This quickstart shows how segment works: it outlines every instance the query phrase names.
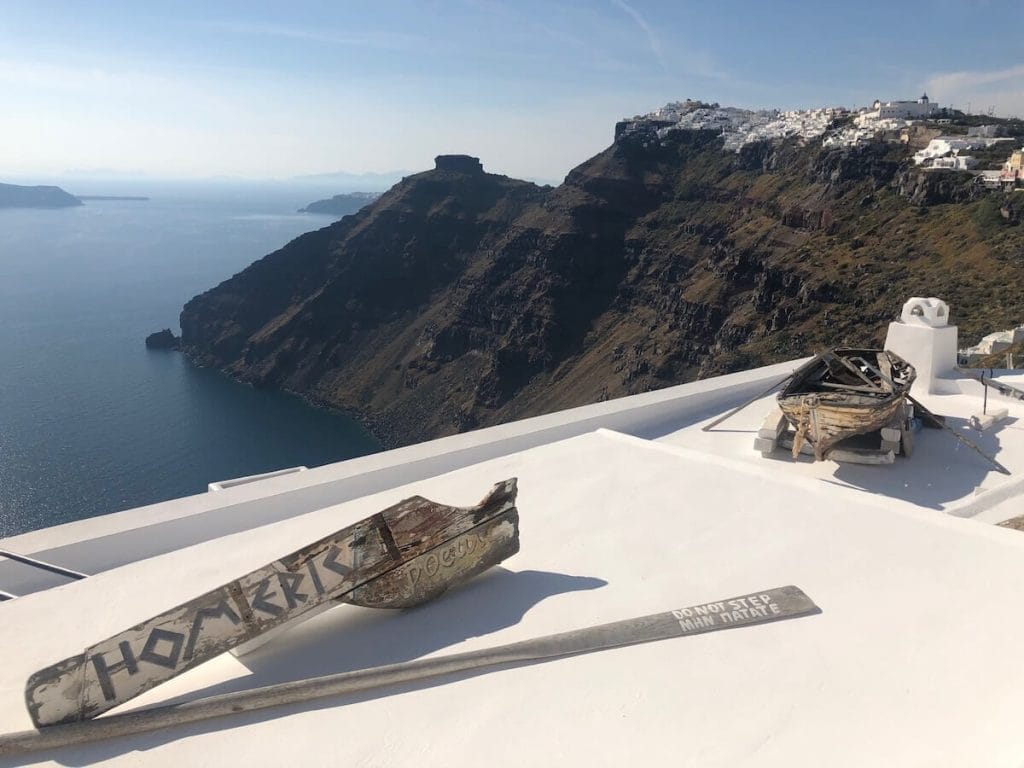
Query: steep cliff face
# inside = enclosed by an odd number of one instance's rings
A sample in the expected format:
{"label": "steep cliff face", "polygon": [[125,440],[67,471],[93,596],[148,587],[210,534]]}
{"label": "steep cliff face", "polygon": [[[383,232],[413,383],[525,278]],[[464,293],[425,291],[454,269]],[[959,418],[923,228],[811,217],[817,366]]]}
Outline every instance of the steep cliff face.
{"label": "steep cliff face", "polygon": [[407,178],[357,215],[296,240],[186,305],[181,318],[183,346],[192,357],[254,384],[283,387],[360,415],[388,445],[396,445],[807,353],[818,345],[877,341],[907,295],[940,295],[954,304],[965,334],[1015,324],[1024,312],[1024,298],[1016,288],[1024,275],[1024,239],[1014,219],[991,214],[992,201],[935,204],[948,192],[920,194],[903,180],[907,151],[886,144],[832,152],[794,145],[752,145],[739,154],[725,153],[713,132],[675,132],[663,139],[643,131],[625,134],[610,148],[578,167],[555,190],[484,173],[473,158],[439,158],[438,169]]}
{"label": "steep cliff face", "polygon": [[378,193],[355,192],[335,195],[328,199],[317,200],[298,210],[299,213],[310,213],[332,215],[339,218],[356,212],[379,197]]}
{"label": "steep cliff face", "polygon": [[83,204],[80,199],[55,186],[25,186],[0,183],[0,208],[57,208],[81,206]]}

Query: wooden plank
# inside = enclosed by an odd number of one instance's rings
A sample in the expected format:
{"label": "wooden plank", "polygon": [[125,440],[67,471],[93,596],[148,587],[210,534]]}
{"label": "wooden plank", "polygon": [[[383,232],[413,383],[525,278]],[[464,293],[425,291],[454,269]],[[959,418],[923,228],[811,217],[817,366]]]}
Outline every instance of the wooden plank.
{"label": "wooden plank", "polygon": [[889,393],[883,391],[876,387],[868,387],[864,386],[843,384],[822,381],[817,384],[823,387],[839,390],[844,390],[875,395],[883,395],[887,396]]}
{"label": "wooden plank", "polygon": [[880,430],[882,441],[898,441],[901,436],[901,432],[899,428],[889,427],[884,427]]}
{"label": "wooden plank", "polygon": [[913,454],[914,450],[914,437],[913,430],[909,425],[905,424],[901,429],[901,446],[902,454],[909,459]]}
{"label": "wooden plank", "polygon": [[893,464],[895,460],[893,451],[852,449],[834,449],[826,456],[827,460],[845,463],[851,463],[871,465],[886,465]]}
{"label": "wooden plank", "polygon": [[518,511],[513,508],[462,534],[451,539],[355,589],[344,598],[344,602],[365,607],[398,609],[412,607],[436,598],[453,587],[466,581],[518,552]]}
{"label": "wooden plank", "polygon": [[[518,516],[515,510],[516,482],[514,478],[497,484],[478,506],[463,508],[442,505],[416,496],[336,532],[278,560],[85,649],[80,653],[32,674],[26,686],[26,703],[36,727],[90,719],[165,681],[291,620],[348,598],[410,604],[421,587],[426,600],[438,594],[440,578],[412,583],[405,591],[398,586],[409,581],[409,572],[397,575],[393,585],[386,581],[378,588],[373,582],[405,564],[415,565],[420,557],[433,555],[441,564],[445,545],[466,534],[484,532],[486,542],[491,533],[489,522],[502,526],[503,542],[509,533],[518,541]],[[486,553],[478,552],[465,554],[458,568],[435,572],[456,576],[474,571],[470,563]]]}
{"label": "wooden plank", "polygon": [[892,367],[892,362],[887,352],[883,350],[876,353],[876,359],[878,363],[878,367],[883,379],[890,387],[894,386]]}
{"label": "wooden plank", "polygon": [[333,696],[345,695],[475,670],[507,669],[510,665],[539,662],[603,650],[811,616],[822,612],[809,597],[796,586],[783,586],[728,599],[522,641],[501,646],[371,668],[214,696],[187,702],[47,728],[0,736],[0,755],[5,757],[155,731],[160,729]]}
{"label": "wooden plank", "polygon": [[900,452],[900,441],[898,438],[895,440],[882,440],[880,449],[882,453],[891,452],[897,456]]}
{"label": "wooden plank", "polygon": [[879,369],[862,357],[857,357],[852,360],[860,361],[869,371],[879,378],[879,388],[887,394],[891,394],[896,391],[895,383]]}
{"label": "wooden plank", "polygon": [[[890,464],[894,463],[894,454],[890,451],[859,449],[852,449],[832,448],[825,457],[826,460],[847,463],[852,463],[878,465]],[[806,441],[801,448],[800,454],[815,456],[814,447]],[[779,445],[788,448],[792,448],[793,442],[793,435],[786,435],[779,441]]]}
{"label": "wooden plank", "polygon": [[850,361],[840,355],[829,353],[830,359],[835,359],[849,371],[864,382],[867,386],[872,388],[876,391],[883,391],[881,386],[874,382],[869,378],[858,368]]}

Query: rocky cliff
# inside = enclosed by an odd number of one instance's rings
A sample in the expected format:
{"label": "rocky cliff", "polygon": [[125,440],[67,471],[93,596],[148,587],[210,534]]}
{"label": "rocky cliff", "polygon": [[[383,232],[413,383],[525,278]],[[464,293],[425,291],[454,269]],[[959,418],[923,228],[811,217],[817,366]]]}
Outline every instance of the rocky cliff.
{"label": "rocky cliff", "polygon": [[26,186],[0,183],[0,208],[55,208],[79,206],[83,204],[81,200],[56,186]]}
{"label": "rocky cliff", "polygon": [[355,192],[336,195],[330,198],[315,201],[298,210],[299,213],[311,213],[333,215],[339,218],[356,212],[379,197],[378,193]]}
{"label": "rocky cliff", "polygon": [[474,158],[440,157],[434,170],[408,177],[359,213],[296,240],[187,304],[181,314],[182,346],[199,363],[216,366],[243,381],[301,392],[313,400],[356,413],[391,446],[805,354],[825,344],[878,342],[907,295],[938,295],[950,301],[966,337],[1013,325],[1024,317],[1024,228],[1000,213],[1002,201],[978,195],[957,176],[919,180],[907,167],[907,149],[885,144],[831,151],[793,143],[748,145],[739,154],[723,152],[714,132],[678,131],[660,139],[653,130],[625,133],[608,149],[574,169],[556,189],[485,173]]}

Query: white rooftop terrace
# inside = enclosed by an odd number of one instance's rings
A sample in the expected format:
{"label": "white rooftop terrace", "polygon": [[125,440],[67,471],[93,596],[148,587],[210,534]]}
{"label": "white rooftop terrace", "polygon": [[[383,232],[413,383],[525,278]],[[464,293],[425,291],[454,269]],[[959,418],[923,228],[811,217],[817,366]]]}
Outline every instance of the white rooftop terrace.
{"label": "white rooftop terrace", "polygon": [[[763,457],[750,446],[770,396],[707,433],[700,426],[787,375],[796,361],[528,420],[7,539],[0,546],[97,574],[50,590],[19,575],[25,596],[0,604],[0,732],[30,728],[22,692],[29,674],[181,602],[411,495],[468,506],[498,480],[518,476],[522,549],[513,559],[431,604],[398,613],[340,605],[242,657],[224,655],[122,706],[119,711],[393,662],[475,649],[792,584],[804,590],[823,610],[815,616],[317,701],[3,762],[75,765],[309,764],[398,765],[480,761],[495,765],[612,764],[659,761],[688,765],[1020,765],[1024,742],[1017,715],[1024,703],[1024,672],[1015,663],[1024,614],[1016,608],[1024,575],[1024,534],[983,523],[1023,513],[1024,451],[1018,402],[990,394],[989,407],[1008,408],[1011,416],[992,432],[965,432],[1012,471],[1005,477],[940,430],[918,432],[915,454],[886,467]],[[951,326],[906,315],[889,339],[923,373],[914,395],[956,427],[981,408],[981,387],[946,366]]]}

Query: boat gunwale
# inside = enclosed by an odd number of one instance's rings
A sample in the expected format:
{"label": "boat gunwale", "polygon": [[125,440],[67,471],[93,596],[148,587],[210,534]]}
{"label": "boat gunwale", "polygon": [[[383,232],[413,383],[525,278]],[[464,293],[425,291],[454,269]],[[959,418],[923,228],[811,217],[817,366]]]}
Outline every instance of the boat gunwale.
{"label": "boat gunwale", "polygon": [[801,391],[799,387],[804,387],[810,375],[822,365],[827,365],[826,355],[849,357],[862,352],[864,356],[883,352],[894,362],[898,362],[906,366],[910,373],[909,380],[903,384],[892,382],[895,387],[892,392],[878,392],[877,403],[858,403],[843,404],[849,407],[876,408],[897,397],[903,397],[908,394],[916,378],[916,370],[910,363],[889,350],[854,347],[841,347],[819,353],[795,370],[790,380],[778,394],[777,399],[780,403],[787,399],[802,398],[810,396],[825,397],[840,397],[847,398],[864,396],[875,397],[869,393],[851,392],[847,393],[826,391],[822,392]]}
{"label": "boat gunwale", "polygon": [[[794,442],[794,457],[800,442],[805,440],[814,447],[815,460],[826,460],[834,447],[846,439],[866,434],[893,424],[902,410],[916,377],[915,367],[895,353],[884,349],[850,348],[836,348],[818,354],[794,372],[790,380],[776,397],[779,408],[797,431],[798,440]],[[881,379],[878,386],[891,385],[890,391],[864,392],[853,389],[837,390],[820,386],[820,381],[829,375],[836,376],[831,364],[833,358],[839,358],[857,371],[868,384],[876,385],[850,358],[861,357],[862,363]],[[888,366],[879,363],[876,369],[868,360],[882,356],[887,356]],[[894,381],[892,368],[898,363],[903,382]],[[816,380],[808,381],[820,371]]]}

